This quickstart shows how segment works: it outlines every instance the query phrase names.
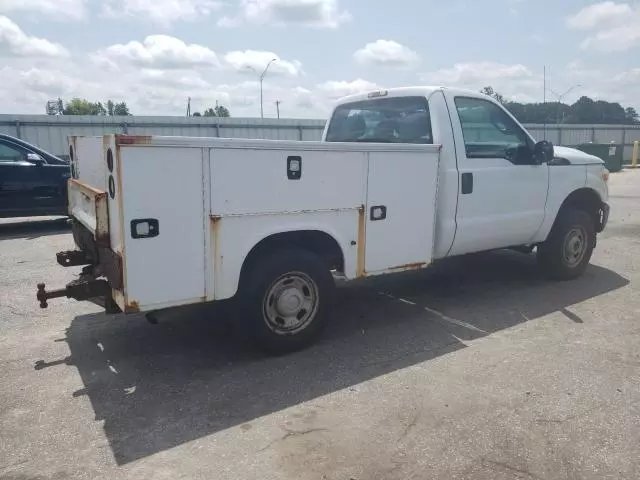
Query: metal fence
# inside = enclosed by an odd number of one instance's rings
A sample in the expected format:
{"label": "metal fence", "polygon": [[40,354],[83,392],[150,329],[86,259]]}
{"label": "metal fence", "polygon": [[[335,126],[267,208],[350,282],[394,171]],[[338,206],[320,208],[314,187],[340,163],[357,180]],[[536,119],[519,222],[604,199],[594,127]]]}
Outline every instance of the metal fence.
{"label": "metal fence", "polygon": [[[301,140],[307,141],[320,139],[326,120],[187,117],[149,117],[143,116],[123,117],[70,116],[22,115],[0,115],[0,132],[19,137],[57,155],[65,157],[67,153],[67,137],[71,135],[100,135],[112,133],[121,133],[139,135],[211,136],[216,137]],[[539,125],[525,125],[535,138],[549,140],[556,145],[570,146],[585,143],[614,143],[624,146],[623,160],[631,159],[633,141],[640,141],[640,125]]]}

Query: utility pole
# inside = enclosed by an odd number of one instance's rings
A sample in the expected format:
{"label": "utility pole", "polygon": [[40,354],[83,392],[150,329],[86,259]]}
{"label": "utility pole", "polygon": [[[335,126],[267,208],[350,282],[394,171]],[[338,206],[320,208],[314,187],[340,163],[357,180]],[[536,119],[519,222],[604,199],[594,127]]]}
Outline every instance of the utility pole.
{"label": "utility pole", "polygon": [[275,103],[277,111],[277,118],[280,119],[280,104],[283,103],[279,100],[276,100]]}
{"label": "utility pole", "polygon": [[571,87],[561,94],[559,94],[550,88],[549,89],[550,92],[554,94],[557,98],[557,102],[558,102],[557,106],[556,119],[556,124],[560,126],[560,114],[561,104],[563,97],[564,97],[574,89],[582,86],[581,84],[577,84],[572,86]]}
{"label": "utility pole", "polygon": [[263,81],[268,69],[271,64],[277,60],[276,57],[268,62],[265,68],[260,76],[260,100],[261,114],[261,118],[264,118],[263,105]]}
{"label": "utility pole", "polygon": [[188,97],[188,101],[187,108],[186,116],[189,117],[191,116],[191,99],[192,98]]}
{"label": "utility pole", "polygon": [[546,93],[547,89],[546,84],[546,65],[544,65],[543,68],[543,110],[544,114],[543,139],[546,140]]}

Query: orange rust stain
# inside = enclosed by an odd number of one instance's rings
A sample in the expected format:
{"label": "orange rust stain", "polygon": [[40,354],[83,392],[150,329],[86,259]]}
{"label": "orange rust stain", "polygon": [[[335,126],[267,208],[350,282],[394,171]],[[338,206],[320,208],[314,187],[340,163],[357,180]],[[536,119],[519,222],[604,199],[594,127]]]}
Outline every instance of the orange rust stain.
{"label": "orange rust stain", "polygon": [[70,185],[74,185],[82,191],[91,193],[92,195],[96,197],[96,200],[100,199],[102,195],[106,196],[106,192],[95,188],[89,185],[88,184],[77,179],[70,178],[67,183]]}
{"label": "orange rust stain", "polygon": [[357,251],[357,257],[356,276],[359,277],[363,276],[365,273],[365,231],[366,227],[365,210],[365,206],[361,205],[358,210],[358,228]]}
{"label": "orange rust stain", "polygon": [[115,135],[116,142],[116,146],[125,145],[145,145],[151,143],[152,136],[148,135]]}
{"label": "orange rust stain", "polygon": [[136,301],[131,301],[125,305],[125,313],[136,313],[140,312],[140,308],[138,302]]}
{"label": "orange rust stain", "polygon": [[[222,218],[219,216],[211,216],[212,241],[213,251],[212,259],[213,263],[213,270],[214,279],[219,278],[219,273],[220,263],[218,260],[218,256],[220,251],[219,238],[220,222]],[[215,279],[214,284],[215,286]]]}
{"label": "orange rust stain", "polygon": [[211,216],[211,222],[213,235],[214,255],[214,260],[215,258],[215,253],[217,252],[218,246],[218,236],[219,228],[221,217],[219,216]]}
{"label": "orange rust stain", "polygon": [[415,270],[423,268],[429,265],[428,264],[427,262],[419,262],[417,263],[411,263],[397,266],[391,267],[388,269],[389,271],[408,270]]}

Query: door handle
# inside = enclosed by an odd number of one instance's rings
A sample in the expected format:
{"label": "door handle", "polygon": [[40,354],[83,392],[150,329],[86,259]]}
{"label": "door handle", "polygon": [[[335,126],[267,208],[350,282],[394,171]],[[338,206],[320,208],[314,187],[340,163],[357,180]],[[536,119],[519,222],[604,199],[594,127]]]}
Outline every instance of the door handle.
{"label": "door handle", "polygon": [[469,194],[473,192],[473,174],[470,172],[466,172],[461,174],[461,194]]}

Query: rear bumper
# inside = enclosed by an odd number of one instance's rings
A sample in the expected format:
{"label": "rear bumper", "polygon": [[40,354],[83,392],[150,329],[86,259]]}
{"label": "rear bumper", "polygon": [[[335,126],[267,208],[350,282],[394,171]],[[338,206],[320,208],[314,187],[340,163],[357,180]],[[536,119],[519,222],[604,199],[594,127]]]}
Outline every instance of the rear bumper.
{"label": "rear bumper", "polygon": [[610,207],[606,202],[602,202],[602,203],[598,211],[596,230],[599,233],[605,229],[608,222],[609,215],[610,211]]}

